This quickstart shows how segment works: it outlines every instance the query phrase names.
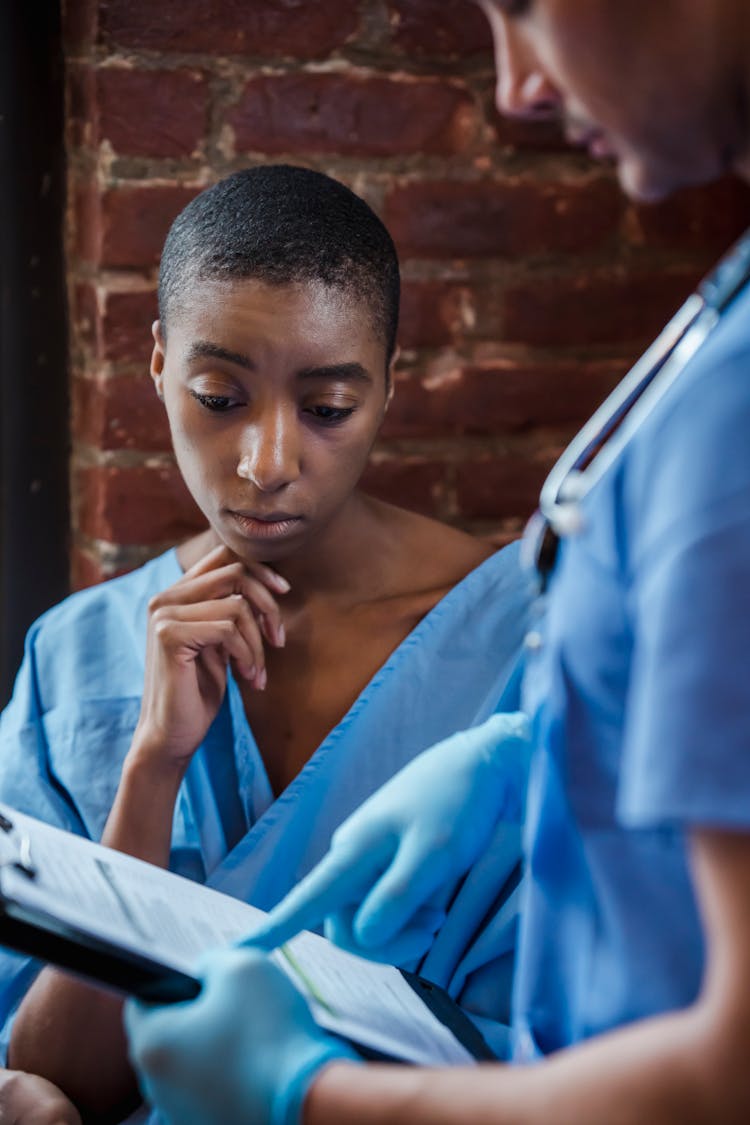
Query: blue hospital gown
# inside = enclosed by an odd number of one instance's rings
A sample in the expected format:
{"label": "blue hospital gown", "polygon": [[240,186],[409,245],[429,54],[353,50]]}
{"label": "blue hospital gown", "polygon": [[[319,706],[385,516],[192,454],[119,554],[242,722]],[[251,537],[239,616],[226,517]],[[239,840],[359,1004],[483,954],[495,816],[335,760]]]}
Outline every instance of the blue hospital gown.
{"label": "blue hospital gown", "polygon": [[[515,544],[491,556],[453,588],[397,647],[287,789],[275,800],[232,676],[220,712],[189,768],[175,808],[171,869],[268,910],[322,858],[339,823],[415,755],[456,730],[479,723],[495,711],[518,707],[519,655],[529,604]],[[33,816],[96,840],[101,836],[138,717],[143,680],[148,600],[182,576],[173,549],[128,575],[73,595],[43,616],[30,630],[13,698],[0,719],[0,799]],[[471,1011],[507,1024],[509,1018],[509,985],[516,924],[515,895],[506,901],[521,847],[516,827],[499,838],[495,851],[462,887],[422,970],[448,989]],[[3,1051],[7,1049],[12,1014],[38,967],[31,961],[0,950],[0,1013]]]}

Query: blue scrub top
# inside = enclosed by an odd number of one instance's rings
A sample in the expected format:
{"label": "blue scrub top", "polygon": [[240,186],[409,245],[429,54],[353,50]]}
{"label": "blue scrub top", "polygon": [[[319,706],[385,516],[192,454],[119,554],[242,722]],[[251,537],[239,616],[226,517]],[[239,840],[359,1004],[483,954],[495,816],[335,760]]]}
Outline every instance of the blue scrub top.
{"label": "blue scrub top", "polygon": [[533,717],[535,748],[529,789],[525,843],[528,860],[514,996],[514,1055],[519,1060],[530,1059],[633,1020],[689,1004],[698,994],[704,962],[703,938],[687,862],[687,832],[705,826],[747,831],[750,826],[750,293],[746,290],[730,307],[707,340],[582,503],[583,532],[562,542],[544,605],[538,606],[541,647],[528,658],[523,701]]}

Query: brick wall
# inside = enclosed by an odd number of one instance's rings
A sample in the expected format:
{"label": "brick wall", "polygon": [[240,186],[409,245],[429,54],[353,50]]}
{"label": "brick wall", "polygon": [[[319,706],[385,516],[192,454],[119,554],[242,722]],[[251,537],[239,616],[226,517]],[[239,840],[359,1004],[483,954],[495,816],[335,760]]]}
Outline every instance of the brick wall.
{"label": "brick wall", "polygon": [[291,160],[332,173],[366,197],[388,224],[400,249],[403,273],[402,358],[392,410],[369,471],[368,486],[378,494],[501,539],[516,535],[533,506],[540,482],[558,451],[712,260],[750,219],[750,193],[732,181],[649,210],[626,204],[609,171],[566,149],[554,128],[504,123],[494,111],[490,41],[483,17],[467,0],[64,0],[68,73],[69,240],[73,397],[74,582],[80,586],[128,568],[201,525],[174,467],[162,412],[146,375],[160,245],[175,213],[202,187],[233,170],[263,161]]}

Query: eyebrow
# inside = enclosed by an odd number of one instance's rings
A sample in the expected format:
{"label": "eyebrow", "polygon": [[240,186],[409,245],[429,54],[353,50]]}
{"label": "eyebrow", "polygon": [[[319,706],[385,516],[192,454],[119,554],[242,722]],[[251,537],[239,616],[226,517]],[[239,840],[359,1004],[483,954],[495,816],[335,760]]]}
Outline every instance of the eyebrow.
{"label": "eyebrow", "polygon": [[[303,380],[314,379],[323,379],[350,382],[361,382],[371,384],[373,380],[370,374],[359,362],[331,364],[303,368],[296,373],[296,377]],[[209,341],[200,340],[192,343],[188,349],[186,358],[187,362],[203,358],[211,358],[223,360],[251,371],[256,371],[256,365],[251,358],[243,353],[236,352]]]}
{"label": "eyebrow", "polygon": [[227,349],[209,341],[200,340],[192,343],[188,349],[186,357],[187,362],[202,358],[212,358],[226,361],[249,370],[255,370],[255,364],[247,355]]}
{"label": "eyebrow", "polygon": [[320,379],[335,380],[347,382],[359,382],[372,383],[372,377],[360,363],[347,363],[326,365],[304,368],[297,373],[297,378],[304,379]]}

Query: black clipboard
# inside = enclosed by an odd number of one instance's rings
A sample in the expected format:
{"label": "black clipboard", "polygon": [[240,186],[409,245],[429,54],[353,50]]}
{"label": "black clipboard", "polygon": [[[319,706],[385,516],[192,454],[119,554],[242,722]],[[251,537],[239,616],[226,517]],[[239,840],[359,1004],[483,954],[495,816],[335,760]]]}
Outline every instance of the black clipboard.
{"label": "black clipboard", "polygon": [[[5,894],[0,863],[0,945],[73,973],[93,983],[126,995],[131,995],[148,1002],[167,1003],[194,999],[202,989],[197,978],[157,960],[118,945],[45,911],[22,904]],[[477,1061],[498,1061],[475,1024],[443,988],[413,973],[399,969],[401,975],[432,1013]],[[407,1064],[403,1059],[382,1053],[353,1039],[352,1046],[366,1059]],[[7,862],[33,881],[35,873],[30,854],[24,855],[23,843],[18,857]],[[13,831],[13,823],[5,812],[0,811],[0,834]]]}

